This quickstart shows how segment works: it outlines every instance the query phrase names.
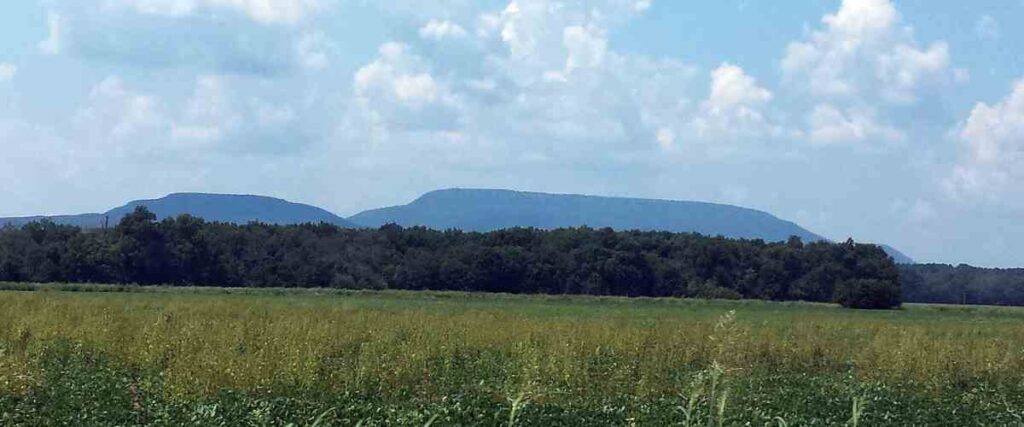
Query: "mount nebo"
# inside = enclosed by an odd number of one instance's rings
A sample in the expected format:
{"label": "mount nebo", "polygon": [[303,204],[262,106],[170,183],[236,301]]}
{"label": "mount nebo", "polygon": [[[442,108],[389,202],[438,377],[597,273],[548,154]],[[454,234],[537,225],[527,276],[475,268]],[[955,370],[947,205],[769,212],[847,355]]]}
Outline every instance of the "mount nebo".
{"label": "mount nebo", "polygon": [[[794,223],[761,211],[729,205],[700,202],[558,194],[480,189],[447,189],[430,192],[405,205],[368,210],[346,219],[318,207],[263,196],[192,193],[175,193],[159,199],[134,201],[102,213],[42,217],[0,218],[0,224],[19,226],[46,218],[59,224],[96,228],[115,224],[138,206],[145,206],[160,219],[188,214],[213,222],[241,224],[256,222],[281,225],[307,223],[327,223],[349,228],[364,227],[375,228],[390,223],[406,226],[423,226],[435,229],[460,229],[466,231],[488,231],[519,227],[550,229],[585,226],[621,230],[692,232],[710,236],[781,241],[795,235],[807,243],[826,239]],[[882,246],[898,263],[913,263],[908,257],[889,247]]]}

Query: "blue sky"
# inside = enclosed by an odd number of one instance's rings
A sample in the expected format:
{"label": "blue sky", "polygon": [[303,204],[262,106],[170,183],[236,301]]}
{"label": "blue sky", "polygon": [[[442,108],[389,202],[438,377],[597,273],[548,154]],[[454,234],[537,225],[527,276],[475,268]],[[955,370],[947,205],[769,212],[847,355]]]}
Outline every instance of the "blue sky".
{"label": "blue sky", "polygon": [[448,187],[480,187],[724,202],[766,210],[830,238],[889,243],[921,261],[1024,267],[1024,57],[1017,41],[1024,39],[1024,2],[1012,0],[946,1],[927,0],[733,1],[607,0],[436,0],[377,2],[361,0],[43,0],[8,2],[0,15],[0,206],[0,216],[101,211],[129,200],[183,191],[265,194],[315,204],[345,215],[368,208],[404,203],[425,191]]}

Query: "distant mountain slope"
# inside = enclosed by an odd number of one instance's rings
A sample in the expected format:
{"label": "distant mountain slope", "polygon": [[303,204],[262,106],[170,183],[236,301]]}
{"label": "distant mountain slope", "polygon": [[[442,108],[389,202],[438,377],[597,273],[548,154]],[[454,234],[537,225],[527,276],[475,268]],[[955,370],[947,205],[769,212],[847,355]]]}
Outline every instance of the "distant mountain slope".
{"label": "distant mountain slope", "polygon": [[377,227],[391,222],[406,226],[421,225],[437,229],[457,228],[469,231],[485,231],[520,226],[547,229],[587,225],[594,228],[608,227],[620,230],[658,230],[678,232],[695,232],[707,235],[780,241],[795,235],[808,242],[825,239],[791,222],[785,221],[761,211],[726,205],[697,202],[534,193],[502,190],[450,189],[430,192],[407,205],[365,211],[349,218],[354,223],[371,227]]}
{"label": "distant mountain slope", "polygon": [[31,222],[49,219],[58,224],[76,226],[84,228],[95,228],[102,227],[104,220],[104,214],[81,214],[79,215],[36,216],[23,217],[0,218],[0,227],[10,225],[18,227],[22,226]]}
{"label": "distant mountain slope", "polygon": [[888,245],[879,245],[889,256],[893,258],[896,264],[915,264],[916,262],[911,258],[900,251]]}
{"label": "distant mountain slope", "polygon": [[[144,205],[161,219],[187,213],[211,221],[243,224],[253,221],[275,224],[316,223],[323,222],[351,228],[356,226],[342,218],[318,207],[262,196],[191,193],[175,193],[159,199],[134,201],[101,214],[91,214],[48,217],[56,223],[92,228],[102,227],[106,217],[109,217],[110,225],[116,225],[122,217],[134,210],[136,206]],[[39,216],[20,218],[0,218],[0,225],[11,224],[16,226],[44,218]]]}

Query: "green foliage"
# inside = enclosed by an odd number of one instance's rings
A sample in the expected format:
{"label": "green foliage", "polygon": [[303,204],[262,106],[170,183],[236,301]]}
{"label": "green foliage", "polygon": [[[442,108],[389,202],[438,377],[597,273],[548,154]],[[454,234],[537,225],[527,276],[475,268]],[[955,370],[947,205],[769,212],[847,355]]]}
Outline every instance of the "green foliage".
{"label": "green foliage", "polygon": [[927,303],[996,305],[1024,306],[1024,269],[979,268],[966,265],[955,266],[936,264],[922,264],[920,265],[900,265],[899,270],[904,298],[908,301]]}
{"label": "green foliage", "polygon": [[370,289],[445,290],[489,292],[707,298],[830,301],[838,282],[854,279],[896,281],[897,268],[881,249],[872,245],[817,243],[805,244],[797,238],[775,243],[676,233],[583,228],[550,230],[514,229],[472,234],[455,230],[442,231],[388,225],[375,230],[342,228],[326,224],[279,226],[254,223],[246,225],[211,223],[186,215],[157,222],[154,215],[141,206],[110,230],[84,230],[43,222],[0,229],[0,281],[98,283],[189,286],[210,285],[237,287],[297,287]]}
{"label": "green foliage", "polygon": [[891,309],[901,306],[899,285],[895,282],[890,281],[863,279],[841,281],[836,287],[834,297],[835,301],[845,308],[866,309]]}

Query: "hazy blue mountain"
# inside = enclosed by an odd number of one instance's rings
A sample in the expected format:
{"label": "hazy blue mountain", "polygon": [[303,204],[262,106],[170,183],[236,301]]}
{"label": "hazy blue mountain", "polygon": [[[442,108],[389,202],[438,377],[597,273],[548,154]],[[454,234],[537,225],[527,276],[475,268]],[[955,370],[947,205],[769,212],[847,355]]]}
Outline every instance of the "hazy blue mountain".
{"label": "hazy blue mountain", "polygon": [[[159,199],[134,201],[101,214],[93,214],[54,216],[48,217],[56,223],[92,228],[103,227],[105,218],[109,217],[110,225],[116,225],[122,217],[134,210],[136,206],[144,205],[161,219],[187,213],[211,221],[243,224],[253,221],[275,224],[316,223],[323,222],[346,227],[355,227],[355,225],[336,215],[320,208],[269,197],[260,196],[193,193],[175,193]],[[28,217],[24,218],[0,218],[0,225],[6,224],[19,225],[45,217]]]}
{"label": "hazy blue mountain", "polygon": [[[759,238],[769,241],[781,241],[794,234],[807,242],[825,239],[797,225],[760,211],[735,206],[698,202],[535,193],[503,190],[450,189],[429,192],[407,205],[365,211],[346,220],[321,208],[263,196],[192,193],[175,193],[159,199],[134,201],[103,213],[42,217],[0,218],[0,226],[9,224],[18,226],[45,218],[61,224],[92,228],[101,228],[108,217],[110,226],[116,225],[122,217],[140,205],[144,205],[161,219],[186,213],[212,221],[244,224],[253,221],[277,224],[314,223],[323,222],[346,227],[378,227],[391,222],[406,226],[421,225],[437,229],[457,228],[469,231],[485,231],[514,227],[533,227],[547,229],[587,225],[595,228],[608,227],[620,230],[632,229],[698,233],[736,238]],[[894,248],[881,245],[898,263],[911,265],[914,261]]]}
{"label": "hazy blue mountain", "polygon": [[503,190],[451,189],[429,192],[407,205],[371,210],[349,217],[350,222],[371,227],[394,223],[405,226],[421,225],[437,229],[457,228],[469,231],[484,231],[521,226],[547,229],[587,225],[595,228],[608,227],[620,230],[654,230],[680,232],[695,232],[707,235],[780,241],[795,235],[808,242],[825,239],[791,222],[779,219],[765,212],[728,205],[697,202],[534,193]]}
{"label": "hazy blue mountain", "polygon": [[19,227],[28,223],[45,219],[49,219],[57,224],[70,225],[86,228],[97,228],[103,226],[104,218],[104,214],[81,214],[79,215],[36,216],[23,217],[0,218],[0,227],[10,225]]}

